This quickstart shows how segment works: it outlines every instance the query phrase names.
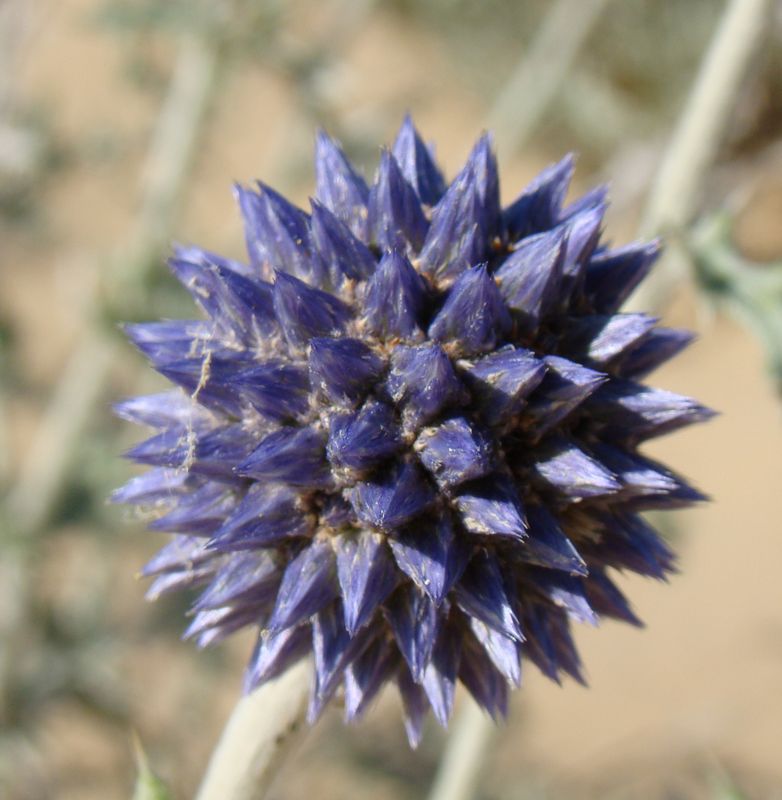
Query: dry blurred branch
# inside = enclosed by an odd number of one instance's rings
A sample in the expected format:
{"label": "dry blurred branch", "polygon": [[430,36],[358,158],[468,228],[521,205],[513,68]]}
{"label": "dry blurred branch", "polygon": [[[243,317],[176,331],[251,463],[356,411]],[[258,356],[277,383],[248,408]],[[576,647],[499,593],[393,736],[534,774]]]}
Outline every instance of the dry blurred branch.
{"label": "dry blurred branch", "polygon": [[[648,237],[663,234],[679,234],[695,214],[706,174],[713,162],[722,139],[749,63],[756,51],[771,18],[772,0],[729,0],[689,94],[649,195],[641,226],[641,236]],[[666,302],[675,286],[684,276],[684,258],[669,252],[660,262],[651,276],[634,296],[631,303],[631,308],[658,309]]]}
{"label": "dry blurred branch", "polygon": [[488,127],[496,131],[498,147],[518,150],[538,125],[555,94],[564,81],[582,47],[609,0],[559,0],[551,8],[531,45],[525,53],[505,86],[496,99],[488,119]]}
{"label": "dry blurred branch", "polygon": [[[116,345],[95,322],[65,366],[34,438],[23,460],[19,476],[7,499],[7,517],[9,524],[5,551],[2,579],[4,596],[10,600],[2,606],[0,630],[5,643],[0,659],[0,717],[8,704],[7,684],[12,645],[25,620],[25,565],[31,544],[29,540],[46,521],[67,478],[74,447],[91,418],[115,359]],[[181,41],[175,68],[149,151],[142,195],[143,199],[135,230],[112,271],[115,283],[108,288],[122,287],[149,263],[150,256],[164,246],[213,88],[218,59],[216,51],[201,39],[187,34]]]}
{"label": "dry blurred branch", "polygon": [[[19,52],[28,33],[31,15],[29,5],[21,0],[6,0],[0,7],[0,180],[31,172],[40,155],[40,143],[31,132],[18,127],[14,118],[17,110],[16,93],[14,85],[15,67]],[[10,472],[9,442],[6,414],[7,388],[0,383],[0,488],[4,488]],[[0,338],[0,378],[5,367],[4,342]]]}
{"label": "dry blurred branch", "polygon": [[[201,119],[209,101],[216,65],[216,54],[202,41],[188,36],[181,44],[176,66],[149,152],[143,190],[143,198],[135,230],[116,262],[112,264],[108,292],[115,295],[126,281],[136,279],[138,272],[146,267],[152,255],[164,248],[199,131]],[[65,479],[73,445],[90,417],[92,409],[109,374],[114,346],[105,336],[105,331],[97,327],[90,329],[64,369],[34,440],[23,461],[18,480],[7,501],[18,535],[25,535],[44,524]]]}
{"label": "dry blurred branch", "polygon": [[730,0],[692,87],[649,196],[641,228],[642,235],[649,236],[671,229],[679,229],[691,221],[706,172],[712,163],[723,137],[749,62],[755,53],[770,18],[772,0]]}

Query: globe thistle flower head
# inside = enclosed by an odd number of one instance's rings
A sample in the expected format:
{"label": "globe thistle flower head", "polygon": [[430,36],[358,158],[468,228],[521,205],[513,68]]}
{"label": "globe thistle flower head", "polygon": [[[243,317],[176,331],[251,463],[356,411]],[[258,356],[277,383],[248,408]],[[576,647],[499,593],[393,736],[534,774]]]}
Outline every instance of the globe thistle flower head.
{"label": "globe thistle flower head", "polygon": [[336,142],[321,132],[316,143],[316,194],[308,214],[265,185],[234,190],[245,226],[248,261],[242,264],[193,247],[179,247],[169,266],[204,312],[200,319],[128,325],[126,333],[175,390],[119,403],[118,415],[157,430],[127,456],[152,468],[115,492],[114,500],[154,509],[153,529],[174,535],[145,568],[151,598],[179,589],[198,589],[186,635],[205,647],[248,625],[259,631],[245,679],[248,692],[309,655],[315,666],[309,713],[312,722],[339,691],[348,721],[359,718],[382,686],[393,681],[401,694],[409,741],[417,745],[428,708],[446,726],[460,682],[495,719],[506,714],[509,688],[520,685],[522,660],[531,661],[554,681],[565,675],[584,681],[570,625],[609,617],[640,624],[614,580],[616,570],[663,578],[675,565],[672,552],[639,512],[678,507],[703,498],[682,478],[638,451],[645,440],[710,417],[710,411],[689,398],[645,386],[640,379],[689,344],[689,333],[659,326],[651,316],[618,311],[658,256],[656,242],[612,248],[600,242],[606,199],[602,188],[565,205],[574,162],[570,157],[545,170],[509,206],[501,207],[497,167],[488,135],[478,141],[455,180],[447,184],[409,117],[389,150],[383,150],[373,184],[367,185]]}

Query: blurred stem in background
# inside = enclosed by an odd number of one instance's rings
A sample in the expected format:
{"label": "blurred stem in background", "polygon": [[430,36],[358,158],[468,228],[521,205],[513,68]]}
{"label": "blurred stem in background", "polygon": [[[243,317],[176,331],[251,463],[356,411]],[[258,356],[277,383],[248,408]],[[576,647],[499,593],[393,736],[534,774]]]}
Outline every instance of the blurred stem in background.
{"label": "blurred stem in background", "polygon": [[557,0],[550,9],[532,43],[527,49],[505,85],[499,93],[489,114],[487,127],[496,132],[498,149],[505,147],[512,152],[520,151],[537,127],[571,70],[573,65],[609,0]]}
{"label": "blurred stem in background", "polygon": [[[716,155],[748,65],[770,20],[772,0],[730,0],[704,57],[650,192],[639,235],[645,238],[668,234],[681,237],[684,228],[696,213],[704,181]],[[516,74],[498,101],[496,118],[500,121],[513,110],[513,92],[524,88],[526,94],[516,94],[516,107],[530,105],[540,116],[558,87],[550,79],[544,82],[540,100],[534,97],[535,72],[565,77],[585,36],[564,36],[578,10],[566,8],[574,4],[559,0],[544,24],[539,40],[530,48],[529,65],[522,62]],[[495,725],[468,697],[455,722],[428,800],[468,800],[473,797]],[[633,307],[646,312],[660,311],[677,283],[684,277],[669,258],[661,260],[632,301]],[[510,144],[520,146],[513,134],[528,135],[538,118],[522,112],[516,120],[508,115]],[[779,328],[778,302],[782,297],[780,278],[775,276],[774,293],[767,293],[768,278],[760,288],[760,297],[772,302],[771,312],[760,319],[774,320]],[[727,281],[735,280],[737,265],[722,251],[720,278]],[[545,57],[559,37],[556,30],[569,46],[562,61]],[[741,305],[745,311],[757,311],[759,304],[748,289]],[[712,229],[698,239],[702,247],[715,247]],[[767,330],[767,324],[763,330],[773,341],[782,342],[782,330]],[[583,4],[582,15],[591,9],[595,19],[602,3]],[[782,364],[782,355],[778,354],[777,365]]]}
{"label": "blurred stem in background", "polygon": [[[105,290],[111,304],[117,305],[120,297],[127,303],[127,292],[138,293],[143,274],[168,245],[168,240],[214,80],[217,56],[208,43],[192,35],[184,35],[181,41],[174,71],[148,154],[143,179],[142,198],[134,232],[108,270]],[[18,535],[26,536],[46,522],[61,488],[75,441],[85,426],[110,372],[114,360],[116,340],[107,336],[99,314],[64,368],[51,401],[21,467],[19,477],[8,498],[8,504]],[[85,301],[85,308],[101,308],[100,297]]]}
{"label": "blurred stem in background", "polygon": [[[12,654],[28,622],[26,567],[33,550],[32,539],[47,521],[66,479],[75,445],[91,417],[111,373],[118,345],[112,336],[106,336],[105,324],[98,311],[100,297],[85,298],[85,307],[96,313],[83,339],[64,368],[7,499],[3,568],[3,592],[9,599],[0,611],[0,636],[5,642],[0,659],[0,720],[9,713]],[[182,35],[175,67],[148,153],[140,209],[133,233],[110,270],[106,293],[114,300],[132,284],[137,286],[139,274],[147,269],[152,259],[167,246],[172,224],[212,92],[218,61],[217,52],[202,38],[189,33]]]}
{"label": "blurred stem in background", "polygon": [[672,246],[634,296],[630,306],[634,309],[659,310],[669,300],[674,289],[686,276],[686,260],[675,246],[697,211],[706,174],[712,165],[724,136],[749,64],[758,51],[763,36],[770,24],[773,0],[729,0],[686,102],[649,194],[640,232],[642,237],[670,236]]}
{"label": "blurred stem in background", "polygon": [[[33,132],[19,125],[17,118],[17,101],[13,78],[16,71],[14,67],[29,29],[31,15],[29,7],[21,0],[6,0],[0,7],[0,179],[5,187],[6,182],[11,183],[20,176],[31,171],[35,167],[40,151],[39,143]],[[9,476],[10,467],[9,444],[6,415],[7,392],[5,374],[8,368],[7,351],[8,347],[2,320],[0,320],[0,491],[4,489]]]}

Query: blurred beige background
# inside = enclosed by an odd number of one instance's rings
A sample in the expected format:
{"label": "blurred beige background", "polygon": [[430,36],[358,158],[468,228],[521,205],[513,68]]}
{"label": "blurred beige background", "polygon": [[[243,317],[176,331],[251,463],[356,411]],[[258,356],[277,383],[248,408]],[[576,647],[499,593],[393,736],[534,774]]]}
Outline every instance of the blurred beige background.
{"label": "blurred beige background", "polygon": [[[681,572],[668,586],[633,578],[621,582],[648,628],[640,631],[610,623],[577,633],[591,688],[551,685],[529,668],[507,724],[496,736],[480,787],[480,798],[782,798],[782,532],[779,520],[782,466],[781,406],[759,342],[732,318],[717,311],[689,284],[678,287],[664,320],[698,330],[699,342],[653,378],[657,386],[694,396],[722,413],[715,421],[654,443],[650,449],[715,498],[709,505],[668,518],[666,526],[681,556]],[[242,636],[211,654],[179,641],[184,601],[147,605],[134,575],[162,540],[102,501],[132,470],[116,457],[138,434],[110,419],[109,402],[158,384],[130,347],[119,343],[96,402],[67,457],[67,470],[48,518],[11,545],[19,570],[0,587],[0,602],[22,622],[4,638],[6,695],[0,742],[0,795],[12,799],[111,800],[130,796],[134,773],[131,731],[137,731],[156,770],[182,798],[191,796],[211,747],[240,690],[240,675],[251,641]],[[183,36],[181,3],[143,3],[90,0],[4,0],[0,57],[0,129],[13,131],[9,158],[3,156],[0,270],[2,481],[15,486],[59,377],[88,327],[138,229],[145,156]],[[170,237],[240,256],[244,238],[231,194],[231,181],[261,178],[304,204],[313,182],[310,150],[318,123],[343,139],[367,172],[409,108],[451,177],[481,131],[550,3],[424,3],[300,2],[238,4],[238,31],[230,26]],[[723,3],[614,2],[604,8],[570,73],[520,153],[497,131],[504,200],[509,201],[540,168],[569,150],[581,151],[576,188],[607,178],[615,183],[608,232],[616,243],[632,239],[645,191]],[[394,695],[386,695],[360,727],[343,729],[336,709],[328,714],[278,781],[275,799],[424,798],[445,737],[432,723],[418,753],[407,751]],[[782,152],[777,22],[751,69],[717,165],[708,179],[706,207],[741,198],[737,242],[747,255],[760,260],[782,259]],[[145,301],[129,313],[151,317],[189,313],[189,301],[170,284],[160,257],[144,278]],[[743,795],[717,794],[733,783]],[[15,521],[9,514],[4,523],[12,540]],[[113,337],[113,305],[105,335]]]}

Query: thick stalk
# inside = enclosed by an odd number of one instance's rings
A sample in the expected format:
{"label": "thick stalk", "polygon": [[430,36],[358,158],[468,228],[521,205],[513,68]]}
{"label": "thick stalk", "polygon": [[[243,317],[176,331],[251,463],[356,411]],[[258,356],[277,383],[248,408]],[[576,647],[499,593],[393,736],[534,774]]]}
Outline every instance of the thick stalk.
{"label": "thick stalk", "polygon": [[305,718],[312,665],[304,660],[276,679],[243,698],[234,709],[230,718],[212,755],[196,800],[261,800],[290,751],[295,748],[307,730]]}

